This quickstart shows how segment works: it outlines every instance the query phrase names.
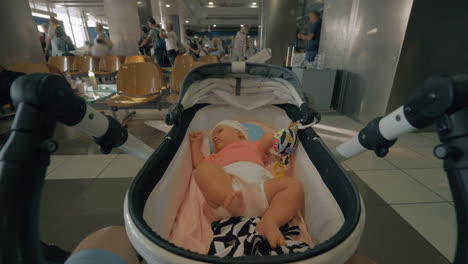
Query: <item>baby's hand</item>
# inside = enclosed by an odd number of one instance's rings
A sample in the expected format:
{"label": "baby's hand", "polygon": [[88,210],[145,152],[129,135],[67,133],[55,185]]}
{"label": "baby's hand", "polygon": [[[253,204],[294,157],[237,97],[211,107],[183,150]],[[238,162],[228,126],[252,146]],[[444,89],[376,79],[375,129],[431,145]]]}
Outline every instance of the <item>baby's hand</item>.
{"label": "baby's hand", "polygon": [[193,143],[198,144],[202,144],[203,140],[203,133],[199,131],[194,131],[189,134],[190,141],[193,145]]}

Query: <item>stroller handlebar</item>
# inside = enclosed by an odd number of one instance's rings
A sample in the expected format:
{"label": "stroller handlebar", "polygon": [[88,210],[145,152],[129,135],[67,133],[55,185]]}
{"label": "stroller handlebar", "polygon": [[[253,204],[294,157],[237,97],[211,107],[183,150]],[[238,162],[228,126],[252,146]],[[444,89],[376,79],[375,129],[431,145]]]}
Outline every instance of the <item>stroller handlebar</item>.
{"label": "stroller handlebar", "polygon": [[11,133],[6,143],[0,151],[0,207],[3,211],[0,217],[0,263],[15,263],[19,264],[34,263],[47,263],[41,248],[39,232],[39,208],[42,188],[51,154],[57,150],[57,144],[52,138],[54,134],[57,120],[69,126],[76,126],[89,135],[99,144],[102,152],[107,155],[115,146],[146,161],[154,150],[134,137],[118,122],[109,117],[102,114],[86,104],[85,100],[75,94],[65,79],[61,76],[50,74],[31,74],[20,77],[14,81],[11,87],[11,94],[13,101],[18,108],[11,128]]}
{"label": "stroller handlebar", "polygon": [[407,133],[426,127],[436,121],[439,138],[442,143],[434,148],[434,154],[439,158],[444,160],[444,168],[448,177],[456,209],[457,216],[458,238],[457,249],[454,264],[468,263],[468,149],[468,91],[468,74],[456,73],[451,75],[431,77],[427,80],[418,94],[407,103],[386,116],[377,118],[370,122],[354,137],[336,148],[335,154],[341,162],[368,150],[374,151],[378,157],[383,157],[388,153],[388,149],[396,142],[398,137]]}

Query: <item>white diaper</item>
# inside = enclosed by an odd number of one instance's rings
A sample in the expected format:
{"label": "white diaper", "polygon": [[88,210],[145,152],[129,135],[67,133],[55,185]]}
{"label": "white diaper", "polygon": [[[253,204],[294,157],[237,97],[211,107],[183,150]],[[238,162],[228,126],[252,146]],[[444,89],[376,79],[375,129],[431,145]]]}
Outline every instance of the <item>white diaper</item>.
{"label": "white diaper", "polygon": [[[232,184],[233,190],[243,192],[246,210],[243,216],[248,217],[253,217],[262,216],[268,207],[268,202],[264,187],[264,182],[273,178],[270,172],[263,167],[255,163],[251,162],[242,161],[230,164],[224,167],[225,172],[233,175]],[[222,207],[218,207],[215,211],[216,216],[220,218],[229,218],[230,216],[228,212]]]}

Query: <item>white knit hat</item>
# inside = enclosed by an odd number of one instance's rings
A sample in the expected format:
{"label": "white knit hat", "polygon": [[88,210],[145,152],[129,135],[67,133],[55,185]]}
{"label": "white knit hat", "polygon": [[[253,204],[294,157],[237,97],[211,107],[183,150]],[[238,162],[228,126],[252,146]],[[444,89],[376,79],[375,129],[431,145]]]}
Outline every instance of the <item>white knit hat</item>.
{"label": "white knit hat", "polygon": [[240,122],[233,120],[223,120],[215,125],[213,129],[213,130],[217,127],[222,125],[230,127],[240,131],[245,137],[247,140],[249,137],[247,128],[240,123]]}

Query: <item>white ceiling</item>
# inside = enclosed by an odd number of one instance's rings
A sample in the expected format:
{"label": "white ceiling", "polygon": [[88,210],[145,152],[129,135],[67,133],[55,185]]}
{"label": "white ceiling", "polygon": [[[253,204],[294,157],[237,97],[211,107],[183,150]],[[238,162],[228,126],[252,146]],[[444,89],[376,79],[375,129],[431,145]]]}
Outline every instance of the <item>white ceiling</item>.
{"label": "white ceiling", "polygon": [[[261,0],[196,0],[198,1],[190,0],[182,0],[187,8],[192,14],[196,14],[197,18],[196,25],[194,26],[205,27],[205,28],[215,24],[219,27],[238,27],[242,24],[257,25],[260,23],[260,8]],[[254,1],[258,5],[251,5]],[[213,5],[209,5],[209,2],[213,2]]]}
{"label": "white ceiling", "polygon": [[32,9],[37,9],[51,12],[55,12],[57,8],[67,8],[70,15],[79,16],[82,12],[91,19],[104,23],[108,22],[107,21],[104,11],[103,4],[103,0],[29,0]]}
{"label": "white ceiling", "polygon": [[[242,24],[257,25],[260,23],[260,10],[261,0],[159,0],[163,12],[167,12],[168,15],[179,15],[180,13],[190,21],[190,25],[199,28],[207,28],[215,24],[219,27],[237,27]],[[103,0],[29,0],[32,8],[41,9],[49,9],[52,13],[57,5],[67,7],[71,14],[84,12],[89,17],[94,20],[101,21],[105,23],[106,19],[103,6]],[[137,2],[139,6],[145,5],[144,1],[132,0]],[[152,4],[159,1],[148,1]],[[209,2],[213,2],[213,5],[209,5]],[[252,5],[253,1],[258,4]],[[170,4],[170,8],[165,6]]]}

